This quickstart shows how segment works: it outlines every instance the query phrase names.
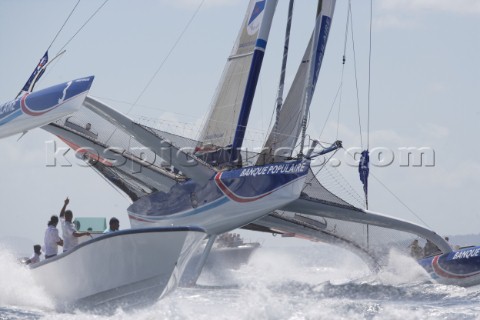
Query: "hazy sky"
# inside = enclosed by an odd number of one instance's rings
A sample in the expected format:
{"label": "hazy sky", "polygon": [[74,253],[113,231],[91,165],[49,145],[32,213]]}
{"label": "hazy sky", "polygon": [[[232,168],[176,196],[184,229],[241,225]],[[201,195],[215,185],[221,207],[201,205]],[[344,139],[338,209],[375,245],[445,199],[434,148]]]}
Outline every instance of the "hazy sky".
{"label": "hazy sky", "polygon": [[[371,69],[370,146],[377,165],[393,159],[389,166],[372,166],[371,172],[381,183],[370,177],[370,209],[417,223],[422,223],[386,189],[384,185],[433,229],[442,234],[479,233],[480,153],[477,146],[480,130],[480,61],[480,2],[475,0],[374,0]],[[235,0],[206,0],[194,16],[200,0],[164,1],[137,1],[111,0],[66,47],[67,53],[46,72],[36,89],[90,75],[96,76],[90,93],[133,117],[143,116],[164,128],[195,137],[195,130],[208,110],[225,62],[234,42],[248,2]],[[118,216],[124,229],[129,226],[126,210],[129,202],[92,170],[84,167],[70,154],[71,167],[46,167],[46,143],[56,138],[40,129],[34,129],[17,142],[18,136],[0,140],[1,153],[0,164],[0,237],[20,236],[42,244],[47,220],[51,214],[58,214],[65,197],[69,196],[74,216]],[[0,99],[2,103],[13,99],[25,82],[77,1],[0,0],[0,70]],[[338,136],[346,148],[360,147],[352,40],[349,32],[341,104],[337,98],[331,116],[327,118],[341,79],[347,8],[347,1],[338,0],[328,45],[311,110],[309,132],[312,137],[332,142]],[[280,0],[273,24],[249,126],[247,145],[260,146],[274,107],[281,61],[287,1]],[[369,1],[353,1],[353,24],[363,140],[366,145],[369,29]],[[291,83],[312,29],[316,6],[313,1],[296,1],[286,87]],[[83,0],[50,50],[50,58],[60,50],[103,1]],[[434,158],[427,158],[422,166],[402,166],[402,148],[426,148]],[[357,192],[362,189],[355,168],[347,165],[341,151],[336,157],[341,161],[339,170]],[[157,70],[158,74],[135,106],[131,108]],[[192,22],[182,35],[183,30],[194,15]]]}

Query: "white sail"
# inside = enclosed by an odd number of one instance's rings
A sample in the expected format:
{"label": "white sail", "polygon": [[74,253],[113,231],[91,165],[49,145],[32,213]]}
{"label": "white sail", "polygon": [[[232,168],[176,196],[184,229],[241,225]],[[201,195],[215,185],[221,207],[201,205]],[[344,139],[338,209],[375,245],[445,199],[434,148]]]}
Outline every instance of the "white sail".
{"label": "white sail", "polygon": [[241,29],[225,67],[216,93],[213,100],[209,114],[200,135],[198,140],[205,146],[211,144],[222,147],[232,144],[246,90],[247,82],[252,67],[254,53],[256,49],[264,50],[277,1],[275,0],[251,0],[248,7]]}
{"label": "white sail", "polygon": [[315,28],[305,52],[301,63],[298,69],[294,80],[281,110],[276,132],[272,130],[264,146],[262,156],[259,157],[259,163],[266,163],[274,161],[278,161],[291,156],[296,144],[301,131],[302,124],[302,120],[310,105],[318,76],[330,28],[336,0],[319,1],[319,9],[321,9],[317,15]]}

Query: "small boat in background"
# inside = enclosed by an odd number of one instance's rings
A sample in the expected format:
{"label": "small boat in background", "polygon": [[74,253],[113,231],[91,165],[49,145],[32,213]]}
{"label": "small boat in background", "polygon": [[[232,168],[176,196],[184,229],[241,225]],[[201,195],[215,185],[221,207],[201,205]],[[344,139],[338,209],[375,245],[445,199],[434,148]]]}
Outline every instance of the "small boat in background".
{"label": "small boat in background", "polygon": [[[260,242],[245,242],[243,238],[237,233],[228,232],[220,235],[216,240],[207,258],[202,270],[207,272],[214,273],[221,272],[226,269],[233,270],[239,269],[242,265],[246,265],[255,251],[261,247]],[[207,241],[204,241],[203,245],[198,248],[188,263],[179,283],[180,286],[190,286],[195,283],[197,279],[196,268],[199,263]]]}
{"label": "small boat in background", "polygon": [[207,268],[211,268],[215,265],[219,265],[225,268],[234,269],[239,269],[242,265],[247,264],[251,256],[260,246],[260,242],[247,242],[237,233],[228,232],[223,234],[218,237],[210,254],[207,260],[206,265]]}

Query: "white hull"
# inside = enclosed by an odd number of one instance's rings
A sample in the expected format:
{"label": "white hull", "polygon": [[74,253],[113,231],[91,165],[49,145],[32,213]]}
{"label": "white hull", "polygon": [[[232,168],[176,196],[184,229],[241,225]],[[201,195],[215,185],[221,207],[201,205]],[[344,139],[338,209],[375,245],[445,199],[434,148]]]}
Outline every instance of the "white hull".
{"label": "white hull", "polygon": [[118,306],[129,307],[153,302],[175,288],[186,264],[206,234],[200,228],[156,228],[137,230],[125,230],[109,234],[83,243],[70,252],[41,262],[33,266],[31,270],[36,280],[57,303],[60,308],[78,307],[83,308],[114,308]]}
{"label": "white hull", "polygon": [[49,112],[41,116],[31,116],[24,113],[15,119],[15,121],[12,121],[2,126],[0,133],[0,137],[6,137],[23,131],[27,131],[35,128],[43,126],[47,124],[55,121],[65,116],[67,116],[77,111],[78,111],[86,97],[88,92],[85,92],[65,101],[56,108]]}

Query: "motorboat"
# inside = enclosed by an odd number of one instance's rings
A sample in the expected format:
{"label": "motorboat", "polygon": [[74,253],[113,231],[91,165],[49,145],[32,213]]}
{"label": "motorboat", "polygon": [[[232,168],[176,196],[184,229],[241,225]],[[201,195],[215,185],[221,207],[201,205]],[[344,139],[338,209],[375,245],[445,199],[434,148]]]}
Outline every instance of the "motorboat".
{"label": "motorboat", "polygon": [[29,265],[33,276],[38,284],[44,288],[46,293],[51,296],[60,310],[69,310],[73,308],[102,311],[108,311],[120,306],[127,309],[152,303],[169,292],[176,287],[185,266],[189,259],[205,236],[205,231],[197,227],[164,227],[160,228],[128,229],[104,234],[80,244],[72,250],[34,264]]}

